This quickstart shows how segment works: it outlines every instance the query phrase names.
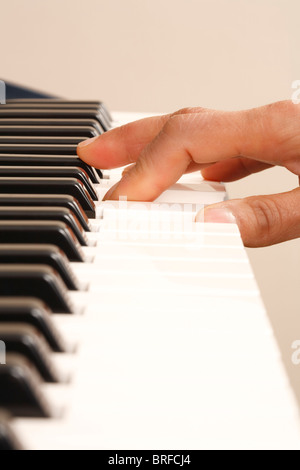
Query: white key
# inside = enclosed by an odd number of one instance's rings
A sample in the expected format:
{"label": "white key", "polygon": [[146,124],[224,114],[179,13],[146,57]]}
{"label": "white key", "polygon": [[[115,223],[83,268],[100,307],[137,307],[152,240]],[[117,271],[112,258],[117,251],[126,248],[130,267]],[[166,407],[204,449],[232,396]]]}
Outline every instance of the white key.
{"label": "white key", "polygon": [[178,246],[187,245],[193,249],[208,247],[230,247],[240,249],[241,245],[239,241],[236,237],[226,237],[222,238],[217,236],[207,236],[200,231],[190,232],[176,231],[174,226],[172,231],[157,231],[149,233],[145,230],[110,230],[100,231],[97,241],[97,246],[99,246],[103,243],[112,244],[125,244],[137,246],[145,245],[166,246]]}
{"label": "white key", "polygon": [[226,197],[226,193],[224,185],[220,183],[211,182],[203,181],[197,184],[193,183],[178,183],[174,185],[167,190],[160,196],[154,202],[165,203],[175,203],[212,204],[224,201]]}
{"label": "white key", "polygon": [[112,259],[148,259],[150,256],[152,260],[163,259],[190,259],[194,260],[198,259],[205,262],[210,260],[224,262],[230,261],[243,262],[248,264],[248,259],[245,251],[241,246],[238,250],[236,247],[220,246],[209,247],[198,244],[193,246],[187,243],[185,244],[170,245],[166,244],[162,245],[156,244],[137,244],[122,242],[118,243],[111,243],[107,242],[99,243],[96,248],[84,248],[84,253],[93,253],[93,258],[96,263],[105,258]]}
{"label": "white key", "polygon": [[98,276],[102,273],[132,274],[145,273],[158,273],[156,272],[175,274],[175,273],[201,275],[217,273],[224,276],[237,275],[252,277],[252,275],[249,271],[248,263],[231,261],[227,259],[223,262],[210,260],[205,261],[200,258],[174,259],[158,259],[146,258],[124,259],[113,258],[115,259],[96,257],[93,263],[72,263],[73,270],[77,275],[82,277],[85,273],[93,275],[97,272]]}
{"label": "white key", "polygon": [[[125,290],[130,289],[138,290],[141,292],[165,292],[174,295],[179,291],[186,294],[191,294],[196,292],[203,295],[206,293],[212,294],[215,290],[216,295],[226,294],[226,292],[244,295],[257,294],[257,287],[255,282],[251,275],[229,274],[218,275],[217,273],[209,274],[198,273],[194,275],[189,274],[185,275],[181,274],[175,275],[160,273],[144,273],[124,274],[108,273],[104,274],[93,269],[93,272],[87,271],[83,271],[83,277],[89,284],[89,291],[93,290],[95,291],[110,287],[115,288],[117,286]],[[79,272],[77,274],[79,278]]]}

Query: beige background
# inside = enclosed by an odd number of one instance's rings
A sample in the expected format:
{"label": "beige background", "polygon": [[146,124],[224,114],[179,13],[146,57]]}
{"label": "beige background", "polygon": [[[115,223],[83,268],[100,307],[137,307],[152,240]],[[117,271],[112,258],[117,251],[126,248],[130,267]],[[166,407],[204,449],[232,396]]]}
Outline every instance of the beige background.
{"label": "beige background", "polygon": [[[1,78],[9,79],[67,97],[105,100],[111,109],[134,111],[169,112],[181,107],[198,105],[226,109],[241,109],[291,97],[291,82],[300,78],[299,61],[300,35],[299,24],[300,0],[7,0],[1,0],[0,10]],[[300,337],[299,267],[300,263],[299,244],[299,240],[278,246],[248,251],[271,319],[276,332],[289,374],[300,401],[300,368],[291,364],[291,343]],[[275,169],[228,186],[231,197],[280,191],[292,188],[297,184],[296,178],[281,169]]]}

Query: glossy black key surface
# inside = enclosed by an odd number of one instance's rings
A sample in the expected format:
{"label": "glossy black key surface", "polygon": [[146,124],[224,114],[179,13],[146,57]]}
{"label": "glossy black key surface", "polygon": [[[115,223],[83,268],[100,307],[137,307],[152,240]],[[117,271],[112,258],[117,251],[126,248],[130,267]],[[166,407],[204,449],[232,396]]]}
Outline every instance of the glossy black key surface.
{"label": "glossy black key surface", "polygon": [[16,194],[0,194],[0,206],[11,207],[19,206],[26,207],[64,207],[70,210],[77,218],[83,227],[86,231],[90,231],[90,227],[88,219],[86,215],[78,201],[74,197],[67,195],[52,195],[48,194],[44,195]]}
{"label": "glossy black key surface", "polygon": [[103,130],[97,120],[93,119],[46,119],[24,118],[0,118],[0,125],[13,127],[18,126],[32,126],[36,127],[41,126],[45,126],[68,127],[87,127],[94,129],[97,136],[103,133]]}
{"label": "glossy black key surface", "polygon": [[74,136],[74,137],[38,136],[8,136],[0,135],[0,144],[3,145],[7,144],[26,145],[34,144],[35,145],[57,145],[55,144],[61,145],[68,144],[66,145],[72,144],[77,145],[85,139],[85,137]]}
{"label": "glossy black key surface", "polygon": [[57,329],[51,318],[51,312],[46,305],[38,299],[27,297],[13,298],[15,297],[0,297],[0,324],[5,323],[21,323],[34,326],[39,332],[54,352],[63,352],[70,351]]}
{"label": "glossy black key surface", "polygon": [[88,176],[92,183],[99,183],[102,177],[102,173],[90,166],[83,162],[78,156],[60,155],[44,155],[10,154],[0,154],[0,167],[3,166],[44,166],[48,167],[52,166],[61,167],[75,167],[82,168]]}
{"label": "glossy black key surface", "polygon": [[42,265],[10,265],[0,264],[0,297],[27,297],[35,297],[46,303],[53,312],[58,313],[73,313],[73,307],[68,297],[67,290],[65,285],[56,271],[48,266]]}
{"label": "glossy black key surface", "polygon": [[0,400],[1,406],[8,410],[12,415],[20,417],[32,417],[47,418],[53,416],[53,411],[48,402],[41,389],[42,382],[39,374],[36,370],[33,364],[24,357],[16,354],[7,354],[6,365],[0,367]]}
{"label": "glossy black key surface", "polygon": [[17,353],[27,358],[36,368],[43,379],[47,382],[54,383],[59,381],[59,377],[50,358],[50,354],[51,352],[47,344],[34,327],[29,325],[18,323],[8,323],[4,324],[0,324],[0,336],[6,347],[6,353]]}
{"label": "glossy black key surface", "polygon": [[78,281],[73,273],[68,261],[68,260],[64,254],[57,246],[51,245],[43,245],[3,244],[0,239],[0,264],[43,264],[49,266],[57,271],[64,282],[67,288],[71,290],[78,290],[79,286]]}
{"label": "glossy black key surface", "polygon": [[45,111],[49,110],[52,112],[57,110],[57,113],[66,112],[76,115],[78,111],[80,112],[84,111],[90,113],[90,119],[92,115],[101,125],[101,129],[105,130],[109,130],[111,125],[111,120],[105,111],[102,107],[82,106],[59,105],[49,104],[45,104],[41,105],[35,104],[20,105],[14,104],[8,104],[4,106],[6,110],[13,110],[20,111],[24,110],[35,111]]}
{"label": "glossy black key surface", "polygon": [[76,126],[44,126],[40,125],[32,126],[25,126],[18,125],[10,126],[1,124],[0,120],[0,136],[35,136],[35,137],[39,136],[44,137],[48,136],[57,137],[75,137],[90,138],[98,136],[99,134],[93,127],[83,126],[82,127]]}
{"label": "glossy black key surface", "polygon": [[52,144],[54,145],[46,144],[5,144],[0,143],[0,154],[6,153],[11,154],[38,154],[61,155],[59,154],[66,155],[76,155],[77,145],[71,144]]}
{"label": "glossy black key surface", "polygon": [[112,120],[112,116],[103,102],[97,101],[75,101],[71,100],[51,99],[23,99],[15,100],[9,99],[5,101],[8,105],[16,107],[21,106],[28,107],[32,106],[35,108],[38,106],[52,107],[65,108],[78,108],[97,109],[101,111],[106,117],[109,122],[113,121]]}
{"label": "glossy black key surface", "polygon": [[82,168],[78,167],[62,167],[58,166],[56,167],[52,166],[48,167],[41,166],[0,166],[0,177],[11,177],[15,178],[34,177],[42,177],[59,179],[60,178],[74,178],[80,181],[84,186],[86,190],[94,201],[98,201],[98,197],[92,183],[91,183],[87,174]]}
{"label": "glossy black key surface", "polygon": [[50,100],[42,103],[37,101],[31,102],[6,102],[5,109],[20,109],[37,110],[41,109],[66,110],[87,110],[95,112],[101,112],[101,105],[91,104],[71,104],[67,101],[65,104]]}
{"label": "glossy black key surface", "polygon": [[6,102],[8,104],[42,104],[55,103],[59,104],[76,105],[85,104],[83,105],[99,106],[103,103],[102,102],[98,100],[67,100],[59,98],[20,98],[16,99],[7,99]]}
{"label": "glossy black key surface", "polygon": [[56,207],[49,207],[45,208],[41,207],[16,207],[12,206],[10,207],[0,206],[0,220],[29,221],[57,221],[65,223],[72,230],[78,241],[83,246],[87,246],[87,240],[85,232],[83,228],[74,214],[69,209]]}
{"label": "glossy black key surface", "polygon": [[0,243],[5,244],[48,244],[57,246],[62,251],[63,251],[70,261],[83,262],[83,255],[81,251],[81,247],[71,229],[65,224],[61,222],[27,221],[0,221]]}
{"label": "glossy black key surface", "polygon": [[23,450],[22,446],[19,440],[11,428],[10,425],[11,416],[4,410],[0,408],[0,451]]}
{"label": "glossy black key surface", "polygon": [[52,178],[18,178],[0,177],[0,194],[66,194],[74,197],[80,204],[89,217],[95,218],[95,206],[93,201],[81,181],[74,178],[58,178],[60,179]]}
{"label": "glossy black key surface", "polygon": [[63,207],[38,207],[12,206],[10,207],[0,206],[0,220],[4,220],[9,221],[9,220],[20,221],[57,221],[65,223],[72,231],[81,245],[87,246],[87,238],[84,230],[79,221],[72,211]]}
{"label": "glossy black key surface", "polygon": [[5,119],[17,119],[21,118],[22,119],[26,118],[35,119],[79,119],[96,120],[100,125],[104,131],[109,130],[100,112],[96,110],[82,109],[77,108],[63,109],[40,108],[32,109],[20,108],[22,109],[14,108],[10,109],[4,105],[0,109],[0,118]]}

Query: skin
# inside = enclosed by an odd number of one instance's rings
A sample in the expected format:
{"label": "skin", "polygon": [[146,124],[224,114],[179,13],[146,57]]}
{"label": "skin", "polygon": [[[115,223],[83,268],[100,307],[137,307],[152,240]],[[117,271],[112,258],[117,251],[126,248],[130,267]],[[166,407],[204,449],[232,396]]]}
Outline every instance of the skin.
{"label": "skin", "polygon": [[[300,172],[300,106],[289,101],[282,101],[265,106],[248,110],[233,112],[218,111],[201,108],[187,108],[168,115],[144,119],[112,130],[98,137],[79,144],[77,152],[80,158],[89,164],[102,169],[114,168],[131,164],[119,183],[107,193],[106,199],[118,200],[119,196],[127,196],[128,200],[141,201],[153,201],[186,172],[201,171],[204,178],[211,180],[227,182],[236,180],[276,165],[282,166],[299,176]],[[228,222],[235,220],[239,227],[244,244],[250,247],[266,246],[300,237],[300,187],[290,192],[232,200],[212,205],[205,209],[205,221]]]}

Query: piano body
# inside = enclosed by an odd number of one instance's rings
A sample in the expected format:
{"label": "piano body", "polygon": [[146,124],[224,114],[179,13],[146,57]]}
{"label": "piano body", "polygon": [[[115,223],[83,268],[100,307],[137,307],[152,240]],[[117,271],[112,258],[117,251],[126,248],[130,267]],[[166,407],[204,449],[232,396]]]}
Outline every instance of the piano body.
{"label": "piano body", "polygon": [[0,106],[0,339],[6,347],[6,364],[0,365],[0,449],[7,449],[280,449],[300,448],[298,409],[237,227],[233,224],[194,223],[194,216],[201,206],[224,200],[226,192],[224,185],[202,181],[198,174],[186,175],[154,203],[102,202],[103,195],[120,178],[121,170],[97,171],[81,162],[76,155],[77,142],[142,116],[128,113],[109,113],[102,103],[40,99],[19,99]]}

